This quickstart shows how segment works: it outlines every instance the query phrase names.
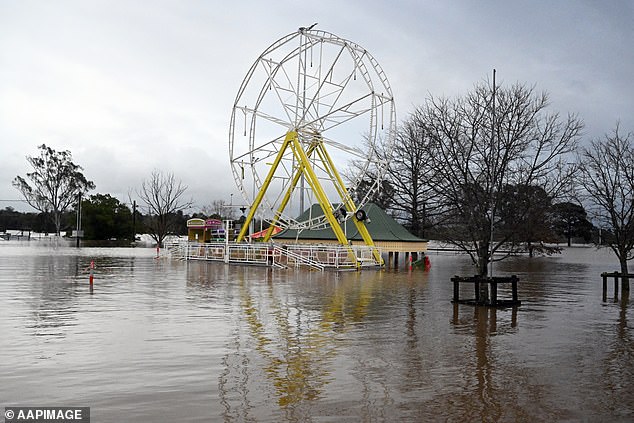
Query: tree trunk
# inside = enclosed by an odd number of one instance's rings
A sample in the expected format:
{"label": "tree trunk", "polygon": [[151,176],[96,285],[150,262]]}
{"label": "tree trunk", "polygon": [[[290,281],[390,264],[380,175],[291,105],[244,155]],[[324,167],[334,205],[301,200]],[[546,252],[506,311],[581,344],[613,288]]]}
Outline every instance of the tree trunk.
{"label": "tree trunk", "polygon": [[[489,247],[488,243],[481,243],[478,253],[478,259],[479,275],[482,281],[486,281],[488,277],[489,255]],[[479,296],[481,302],[489,302],[489,288],[488,283],[480,283],[479,288]]]}
{"label": "tree trunk", "polygon": [[61,214],[59,211],[55,210],[53,212],[53,218],[56,230],[56,235],[59,236],[60,236],[61,230]]}
{"label": "tree trunk", "polygon": [[626,275],[628,275],[628,266],[627,261],[625,257],[625,255],[622,255],[620,259],[621,272],[623,276],[622,277],[622,291],[628,291],[630,290],[629,279]]}

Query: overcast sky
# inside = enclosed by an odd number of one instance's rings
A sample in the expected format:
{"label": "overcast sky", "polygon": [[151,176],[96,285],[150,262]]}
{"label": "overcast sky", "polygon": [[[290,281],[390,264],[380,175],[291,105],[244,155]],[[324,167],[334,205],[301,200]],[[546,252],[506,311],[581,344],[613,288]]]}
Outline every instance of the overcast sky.
{"label": "overcast sky", "polygon": [[230,172],[228,146],[229,121],[236,93],[250,66],[266,47],[299,27],[318,22],[318,28],[362,45],[377,59],[391,83],[399,122],[428,96],[453,96],[465,94],[476,82],[490,79],[493,67],[499,83],[523,82],[550,93],[552,111],[578,113],[585,123],[586,139],[599,137],[613,129],[618,119],[623,130],[634,131],[634,1],[572,1],[329,1],[156,1],[59,1],[0,0],[0,208],[11,206],[19,210],[32,210],[26,204],[7,201],[22,198],[10,181],[30,170],[24,156],[38,154],[37,146],[44,143],[58,150],[70,150],[76,163],[83,167],[85,176],[96,183],[95,193],[108,193],[124,201],[155,168],[172,172],[187,185],[196,205],[192,212],[214,200],[240,197]]}

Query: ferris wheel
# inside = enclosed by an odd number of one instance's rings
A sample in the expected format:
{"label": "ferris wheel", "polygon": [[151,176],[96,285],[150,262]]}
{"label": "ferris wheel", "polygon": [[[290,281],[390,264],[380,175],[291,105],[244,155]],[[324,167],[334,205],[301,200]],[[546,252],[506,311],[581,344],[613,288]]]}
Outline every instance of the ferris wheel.
{"label": "ferris wheel", "polygon": [[[270,45],[256,60],[247,73],[237,93],[231,116],[229,142],[231,168],[236,183],[250,209],[246,224],[256,215],[274,226],[301,230],[324,228],[352,218],[356,225],[365,219],[364,205],[379,188],[388,163],[382,158],[389,157],[395,135],[396,116],[393,95],[385,73],[370,53],[357,44],[327,32],[313,29],[314,25],[284,36]],[[315,203],[322,207],[311,207]]]}

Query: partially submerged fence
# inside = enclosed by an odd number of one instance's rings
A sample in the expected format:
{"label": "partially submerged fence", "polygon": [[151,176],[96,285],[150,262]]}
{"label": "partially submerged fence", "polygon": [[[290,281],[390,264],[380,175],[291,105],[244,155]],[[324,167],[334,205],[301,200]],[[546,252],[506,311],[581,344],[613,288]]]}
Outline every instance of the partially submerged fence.
{"label": "partially submerged fence", "polygon": [[377,247],[359,246],[348,246],[288,244],[201,243],[183,240],[167,243],[166,247],[172,257],[187,260],[195,260],[218,261],[228,263],[268,266],[280,268],[297,267],[304,267],[319,270],[330,269],[345,270],[379,266],[374,257],[374,252],[380,252]]}
{"label": "partially submerged fence", "polygon": [[629,281],[634,279],[634,274],[626,274],[618,272],[613,272],[611,273],[605,272],[601,274],[603,283],[603,301],[606,301],[607,297],[608,281],[608,277],[614,277],[614,297],[618,299],[618,295],[619,279],[622,283],[622,291],[629,291]]}

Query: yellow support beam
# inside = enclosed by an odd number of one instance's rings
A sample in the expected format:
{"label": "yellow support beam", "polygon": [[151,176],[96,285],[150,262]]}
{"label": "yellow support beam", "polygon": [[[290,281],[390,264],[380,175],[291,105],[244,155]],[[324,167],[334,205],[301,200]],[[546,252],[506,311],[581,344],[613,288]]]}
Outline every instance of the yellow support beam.
{"label": "yellow support beam", "polygon": [[243,242],[251,222],[258,208],[261,203],[268,188],[283,157],[286,150],[293,140],[297,138],[297,133],[294,131],[289,131],[286,135],[285,139],[258,193],[243,224],[243,226],[235,242]]}
{"label": "yellow support beam", "polygon": [[[324,143],[320,143],[320,148],[318,152],[335,183],[335,185],[348,211],[353,214],[352,219],[365,244],[370,247],[375,247],[373,240],[364,222],[357,219],[355,214],[356,208],[353,200],[349,194],[342,179],[323,144]],[[375,261],[381,265],[384,264],[382,257],[376,248],[373,249],[373,254]]]}
{"label": "yellow support beam", "polygon": [[308,158],[302,147],[296,134],[292,142],[292,148],[295,155],[298,160],[304,167],[304,171],[307,176],[307,180],[317,199],[327,220],[341,245],[348,245],[348,241],[342,229],[333,214],[330,203],[326,194],[314,171],[311,166]]}
{"label": "yellow support beam", "polygon": [[[265,234],[263,241],[268,242],[273,234],[274,228],[277,222],[281,216],[285,208],[290,200],[292,194],[304,171],[304,164],[300,162],[298,166],[298,169],[293,178],[283,198],[277,211],[276,212],[269,228]],[[306,153],[309,159],[318,144],[312,143]]]}
{"label": "yellow support beam", "polygon": [[[266,193],[285,154],[290,147],[298,163],[297,168],[294,172],[293,177],[276,212],[271,225],[267,231],[264,240],[269,241],[273,233],[275,224],[280,218],[292,195],[301,177],[305,176],[331,228],[340,244],[349,247],[351,256],[358,266],[360,265],[353,251],[350,247],[347,237],[333,213],[332,206],[322,185],[311,165],[310,157],[316,152],[330,178],[332,179],[335,187],[349,213],[353,214],[352,219],[366,245],[370,247],[375,247],[374,243],[364,222],[358,220],[355,215],[356,207],[329,155],[320,138],[315,138],[306,151],[302,147],[297,131],[289,131],[286,135],[283,143],[251,207],[236,241],[240,242],[244,240],[251,222]],[[373,255],[377,263],[383,265],[383,261],[377,249],[373,249]]]}

